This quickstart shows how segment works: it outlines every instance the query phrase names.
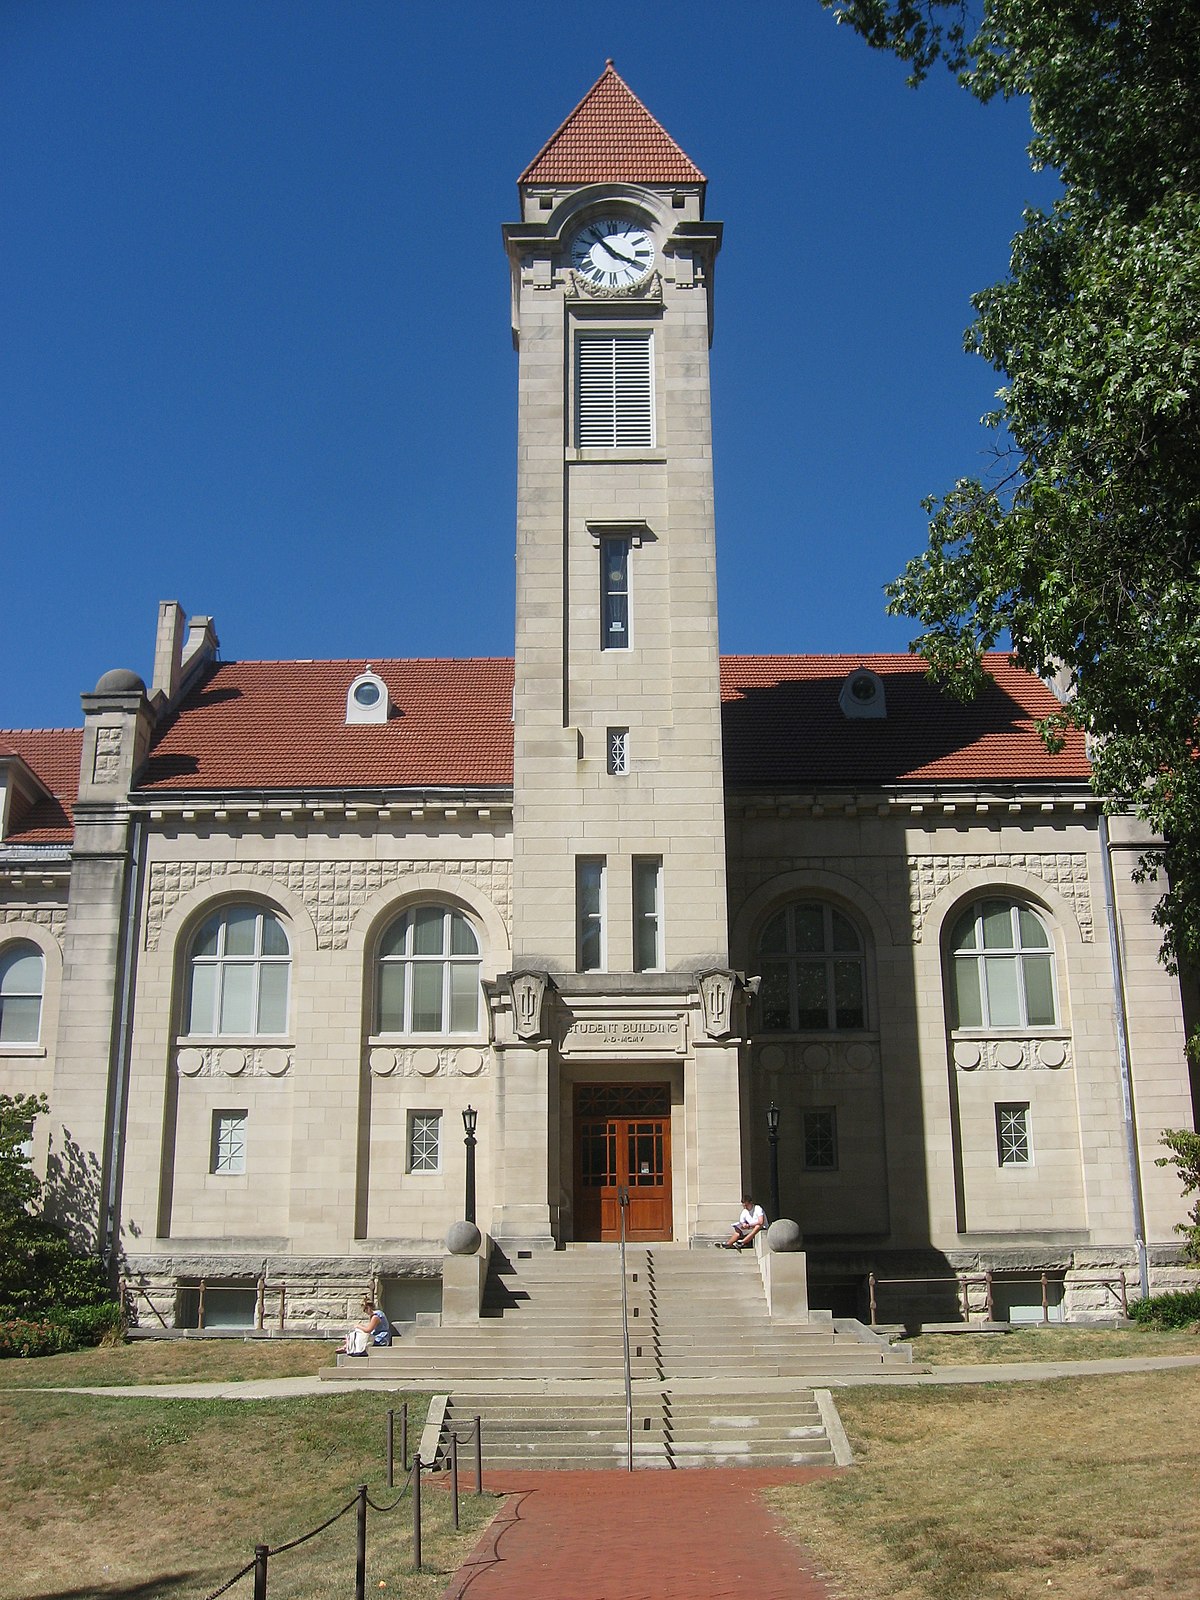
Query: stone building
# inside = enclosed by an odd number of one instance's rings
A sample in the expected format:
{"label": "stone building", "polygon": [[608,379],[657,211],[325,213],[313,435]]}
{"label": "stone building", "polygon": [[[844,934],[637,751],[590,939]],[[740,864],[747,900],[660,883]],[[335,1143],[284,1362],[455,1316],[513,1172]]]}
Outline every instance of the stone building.
{"label": "stone building", "polygon": [[1131,821],[1101,815],[1078,735],[1050,755],[1035,727],[1056,705],[1050,689],[994,656],[989,688],[969,707],[946,698],[910,656],[718,657],[708,353],[721,225],[705,217],[705,178],[609,67],[519,179],[520,218],[506,226],[519,389],[516,626],[514,659],[223,662],[212,619],[160,606],[151,680],[111,670],[83,700],[83,729],[0,733],[0,1088],[50,1096],[38,1156],[63,1212],[110,1251],[139,1293],[142,1319],[329,1327],[372,1281],[399,1317],[436,1309],[443,1234],[464,1208],[463,1110],[478,1112],[478,1222],[509,1249],[615,1238],[618,1190],[628,1187],[630,1237],[702,1246],[723,1235],[745,1185],[767,1199],[768,1107],[778,1107],[780,1204],[804,1232],[813,1304],[865,1312],[867,1279],[950,1279],[949,1285],[879,1285],[879,1315],[976,1291],[959,1281],[990,1270],[996,1314],[1034,1314],[1080,1313],[1114,1308],[1103,1274],[1171,1279],[1182,1205],[1175,1173],[1154,1166],[1161,1129],[1193,1124],[1179,991],[1157,961],[1153,889],[1130,875],[1144,841]]}

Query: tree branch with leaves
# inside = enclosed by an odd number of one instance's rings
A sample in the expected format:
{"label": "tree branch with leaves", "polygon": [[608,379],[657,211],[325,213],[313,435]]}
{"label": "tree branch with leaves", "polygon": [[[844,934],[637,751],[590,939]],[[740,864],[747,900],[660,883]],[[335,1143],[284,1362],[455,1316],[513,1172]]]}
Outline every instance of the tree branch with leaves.
{"label": "tree branch with leaves", "polygon": [[963,479],[929,502],[929,544],[889,589],[889,609],[921,625],[914,645],[955,692],[968,697],[981,684],[981,651],[1009,642],[1017,664],[1069,686],[1063,712],[1042,730],[1051,745],[1071,722],[1092,736],[1095,787],[1113,806],[1134,811],[1166,842],[1143,858],[1142,875],[1166,874],[1157,914],[1171,970],[1200,963],[1200,777],[1197,773],[1197,718],[1200,711],[1200,10],[1194,0],[1130,0],[1083,6],[1064,0],[983,0],[978,12],[957,0],[820,0],[871,45],[898,55],[917,85],[940,63],[977,99],[1027,97],[1032,125],[1031,163],[1057,172],[1063,187],[1051,210],[1026,210],[1005,279],[972,297],[977,319],[965,333],[965,348],[988,361],[1004,379],[985,425],[997,435],[996,467],[991,477]]}

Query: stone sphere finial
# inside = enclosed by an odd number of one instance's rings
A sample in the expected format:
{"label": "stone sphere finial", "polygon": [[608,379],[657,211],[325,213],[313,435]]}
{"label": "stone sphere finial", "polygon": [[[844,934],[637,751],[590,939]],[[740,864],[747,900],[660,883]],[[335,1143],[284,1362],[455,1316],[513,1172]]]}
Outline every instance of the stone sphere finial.
{"label": "stone sphere finial", "polygon": [[445,1237],[445,1244],[449,1253],[456,1255],[471,1255],[477,1252],[482,1241],[481,1230],[473,1223],[463,1219],[452,1224]]}
{"label": "stone sphere finial", "polygon": [[766,1236],[769,1249],[776,1253],[786,1253],[799,1252],[802,1247],[802,1236],[799,1224],[793,1220],[786,1218],[779,1218],[769,1225]]}
{"label": "stone sphere finial", "polygon": [[114,668],[104,673],[98,681],[94,692],[98,694],[111,693],[145,693],[146,687],[142,678],[132,670],[121,668]]}

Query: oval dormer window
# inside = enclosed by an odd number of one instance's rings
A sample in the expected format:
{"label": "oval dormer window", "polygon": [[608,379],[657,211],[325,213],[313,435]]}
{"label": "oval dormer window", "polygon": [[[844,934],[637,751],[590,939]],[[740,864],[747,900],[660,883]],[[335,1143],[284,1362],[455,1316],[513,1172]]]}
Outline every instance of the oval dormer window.
{"label": "oval dormer window", "polygon": [[849,719],[881,719],[886,717],[886,699],[883,681],[879,674],[867,667],[861,666],[846,676],[839,694],[839,706],[844,716]]}
{"label": "oval dormer window", "polygon": [[369,665],[349,686],[346,705],[346,725],[383,724],[388,720],[390,705],[387,686]]}

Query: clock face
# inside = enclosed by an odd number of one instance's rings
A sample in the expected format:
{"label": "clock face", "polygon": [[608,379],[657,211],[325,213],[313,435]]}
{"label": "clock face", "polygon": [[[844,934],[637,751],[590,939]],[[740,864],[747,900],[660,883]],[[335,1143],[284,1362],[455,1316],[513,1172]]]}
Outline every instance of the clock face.
{"label": "clock face", "polygon": [[647,278],[654,265],[655,251],[653,241],[646,229],[625,219],[601,216],[582,228],[571,243],[570,258],[575,271],[596,287],[613,290],[632,287]]}

